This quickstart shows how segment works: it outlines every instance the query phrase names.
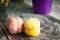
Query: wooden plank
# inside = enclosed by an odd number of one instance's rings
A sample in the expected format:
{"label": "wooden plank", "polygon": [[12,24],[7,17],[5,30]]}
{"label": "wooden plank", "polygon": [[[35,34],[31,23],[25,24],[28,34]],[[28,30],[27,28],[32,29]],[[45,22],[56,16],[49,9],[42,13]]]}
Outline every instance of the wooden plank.
{"label": "wooden plank", "polygon": [[1,24],[0,26],[0,40],[8,40],[5,35],[1,27]]}
{"label": "wooden plank", "polygon": [[45,15],[47,18],[54,22],[56,22],[60,24],[60,20],[57,19],[49,15]]}
{"label": "wooden plank", "polygon": [[9,33],[8,29],[6,29],[5,32],[6,33],[9,40],[23,40],[27,39],[27,40],[29,39],[24,37],[26,36],[23,36],[23,33],[13,35]]}

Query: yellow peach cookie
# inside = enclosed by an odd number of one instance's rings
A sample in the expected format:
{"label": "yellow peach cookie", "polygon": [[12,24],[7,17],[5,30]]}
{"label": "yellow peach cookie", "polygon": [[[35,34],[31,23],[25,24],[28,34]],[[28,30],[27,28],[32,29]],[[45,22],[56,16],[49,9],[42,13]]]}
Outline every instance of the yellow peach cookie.
{"label": "yellow peach cookie", "polygon": [[[37,36],[40,32],[40,21],[36,18],[30,18],[24,22],[24,27],[28,35],[30,32],[30,36],[36,35]],[[39,30],[36,32],[34,31]],[[28,29],[29,33],[27,31]],[[33,31],[33,32],[32,33],[32,31]]]}

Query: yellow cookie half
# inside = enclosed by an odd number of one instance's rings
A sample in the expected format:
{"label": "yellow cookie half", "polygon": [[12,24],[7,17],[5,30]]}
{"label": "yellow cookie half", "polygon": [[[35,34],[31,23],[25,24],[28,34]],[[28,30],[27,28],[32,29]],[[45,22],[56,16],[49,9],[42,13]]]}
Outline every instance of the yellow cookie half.
{"label": "yellow cookie half", "polygon": [[35,31],[31,31],[25,30],[25,33],[30,36],[39,36],[40,32],[40,30]]}

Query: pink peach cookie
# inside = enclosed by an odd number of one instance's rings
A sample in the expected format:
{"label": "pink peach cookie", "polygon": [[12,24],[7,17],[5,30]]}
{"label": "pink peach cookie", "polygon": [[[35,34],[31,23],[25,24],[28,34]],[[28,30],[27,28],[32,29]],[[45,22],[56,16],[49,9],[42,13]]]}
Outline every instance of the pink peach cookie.
{"label": "pink peach cookie", "polygon": [[8,29],[11,34],[16,34],[17,32],[17,20],[13,17],[11,18],[9,18],[8,23]]}

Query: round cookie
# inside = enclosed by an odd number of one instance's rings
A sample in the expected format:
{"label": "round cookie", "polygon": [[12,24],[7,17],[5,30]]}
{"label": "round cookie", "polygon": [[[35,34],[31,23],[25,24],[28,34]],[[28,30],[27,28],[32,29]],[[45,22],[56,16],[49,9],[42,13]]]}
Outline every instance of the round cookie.
{"label": "round cookie", "polygon": [[25,32],[27,35],[34,36],[38,36],[40,32],[40,21],[36,18],[31,18],[27,19],[24,23]]}

